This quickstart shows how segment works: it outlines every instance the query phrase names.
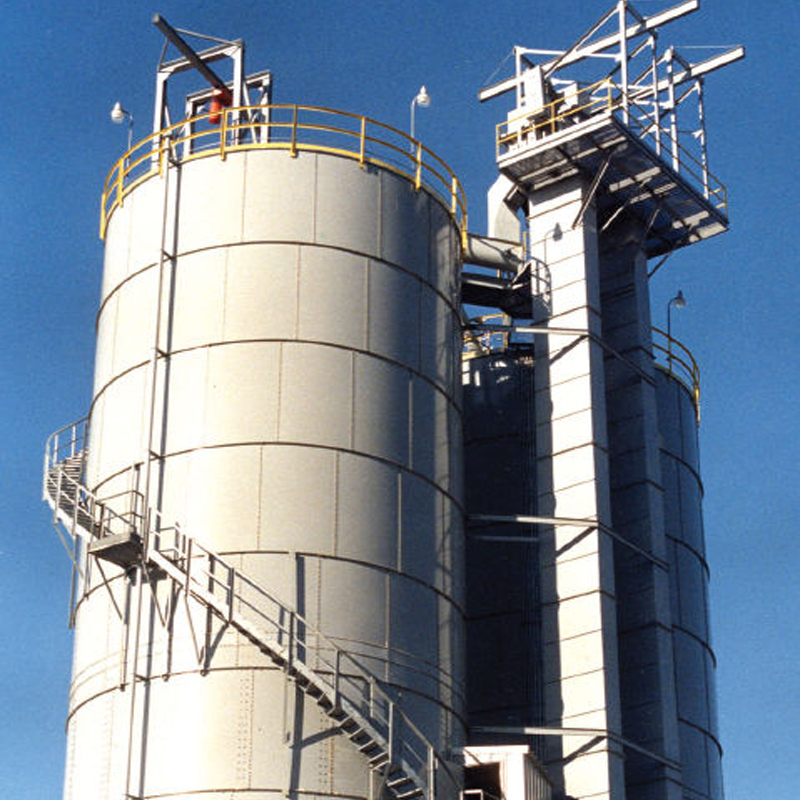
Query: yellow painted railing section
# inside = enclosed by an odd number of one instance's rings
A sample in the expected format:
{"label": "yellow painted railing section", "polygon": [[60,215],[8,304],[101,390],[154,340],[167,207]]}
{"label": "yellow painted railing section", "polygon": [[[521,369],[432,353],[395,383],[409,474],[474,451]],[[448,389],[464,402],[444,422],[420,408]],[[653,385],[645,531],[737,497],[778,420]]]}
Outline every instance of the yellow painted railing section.
{"label": "yellow painted railing section", "polygon": [[689,349],[679,341],[658,327],[652,327],[655,362],[682,383],[691,392],[695,408],[698,424],[700,419],[700,368]]}
{"label": "yellow painted railing section", "polygon": [[115,163],[104,182],[101,203],[100,237],[104,239],[110,217],[135,187],[153,177],[162,175],[167,163],[183,163],[200,158],[216,157],[223,160],[231,153],[255,150],[284,150],[292,158],[303,152],[329,153],[355,160],[363,167],[373,165],[389,170],[409,180],[416,190],[424,189],[435,195],[448,208],[464,239],[467,233],[467,201],[462,185],[445,162],[421,143],[398,129],[363,116],[327,108],[301,105],[272,105],[229,108],[220,112],[220,122],[214,126],[210,122],[211,113],[201,114],[170,126],[138,142]]}
{"label": "yellow painted railing section", "polygon": [[[496,126],[496,145],[498,158],[524,143],[530,144],[532,140],[542,140],[588,118],[602,113],[612,115],[625,109],[625,99],[621,87],[610,79],[604,79],[572,93],[560,96],[555,100],[541,107],[518,115]],[[660,155],[670,162],[673,152],[677,153],[678,172],[688,178],[717,209],[727,212],[728,200],[726,187],[689,151],[676,141],[651,112],[628,98],[627,106],[629,113],[626,124],[641,140],[646,141]]]}
{"label": "yellow painted railing section", "polygon": [[[689,349],[679,341],[657,327],[652,327],[653,356],[656,364],[682,383],[691,394],[694,405],[698,423],[700,419],[700,368]],[[464,329],[462,358],[467,359],[494,353],[502,353],[509,349],[510,335],[507,331],[491,331],[478,333]],[[510,324],[512,319],[502,313],[495,313],[472,318],[468,322],[479,325],[485,323]]]}

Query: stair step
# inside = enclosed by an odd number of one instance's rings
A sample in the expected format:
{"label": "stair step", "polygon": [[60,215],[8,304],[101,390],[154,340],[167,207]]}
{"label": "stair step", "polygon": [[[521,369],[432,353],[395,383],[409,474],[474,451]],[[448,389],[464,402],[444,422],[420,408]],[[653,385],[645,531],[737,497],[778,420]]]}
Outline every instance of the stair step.
{"label": "stair step", "polygon": [[389,761],[389,756],[385,751],[381,750],[379,754],[372,757],[369,760],[370,767],[374,770],[384,767]]}
{"label": "stair step", "polygon": [[424,791],[420,788],[415,786],[415,788],[406,792],[396,793],[397,800],[407,800],[424,795]]}
{"label": "stair step", "polygon": [[[272,628],[265,629],[258,618],[251,620],[237,617],[229,622],[293,680],[295,686],[311,697],[365,758],[371,769],[381,774],[386,787],[396,800],[412,800],[425,797],[425,790],[419,786],[416,777],[391,761],[388,743],[384,739],[381,724],[365,711],[359,710],[363,698],[359,695],[353,698],[346,691],[341,699],[350,712],[337,703],[339,696],[328,686],[329,676],[319,672],[304,662],[305,645],[300,646],[300,652],[292,655],[292,648],[287,648],[282,634],[275,635]],[[85,452],[57,463],[46,477],[46,490],[51,507],[57,507],[58,517],[65,526],[83,528],[89,535],[90,543],[88,551],[99,557],[126,566],[134,556],[140,558],[142,545],[133,527],[138,517],[131,517],[130,533],[110,535],[107,525],[101,530],[90,512],[99,501],[82,482]],[[183,559],[166,553],[159,554],[185,575],[186,565]],[[222,615],[216,603],[206,600],[212,612]],[[231,571],[235,577],[236,571],[220,559],[220,564]],[[292,613],[278,604],[279,614]],[[273,618],[267,614],[264,621],[269,624]]]}

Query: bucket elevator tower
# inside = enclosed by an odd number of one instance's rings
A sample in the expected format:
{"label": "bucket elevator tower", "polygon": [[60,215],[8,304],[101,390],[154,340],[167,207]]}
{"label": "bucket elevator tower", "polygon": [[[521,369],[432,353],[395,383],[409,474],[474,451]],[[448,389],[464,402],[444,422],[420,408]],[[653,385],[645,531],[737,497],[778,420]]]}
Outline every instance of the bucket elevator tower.
{"label": "bucket elevator tower", "polygon": [[[159,16],[155,22],[182,55],[158,65],[155,131],[116,162],[103,189],[101,229],[105,250],[93,398],[89,418],[50,437],[45,470],[45,495],[76,544],[74,601],[75,649],[68,725],[66,800],[119,800],[133,798],[458,797],[458,759],[464,735],[460,375],[459,268],[465,205],[460,183],[439,157],[395,129],[355,114],[295,105],[269,105],[269,73],[244,77],[242,42],[220,42],[199,53]],[[197,69],[210,86],[188,97],[184,109],[171,115],[166,90],[174,74]],[[224,82],[215,71],[229,63],[234,77]]]}
{"label": "bucket elevator tower", "polygon": [[[510,242],[493,275],[471,269],[464,274],[464,302],[496,311],[472,320],[464,369],[468,544],[468,784],[477,790],[503,792],[513,753],[528,749],[554,795],[575,798],[720,800],[722,792],[707,611],[707,581],[697,451],[697,388],[695,364],[676,341],[651,327],[648,279],[673,251],[724,231],[728,225],[726,190],[708,169],[703,96],[704,75],[744,55],[739,47],[692,64],[672,47],[658,48],[659,28],[698,8],[695,0],[647,17],[622,0],[564,52],[515,47],[515,75],[479,93],[482,101],[513,91],[517,103],[496,133],[498,180],[489,192],[489,234]],[[521,218],[525,225],[525,255],[513,266]]]}

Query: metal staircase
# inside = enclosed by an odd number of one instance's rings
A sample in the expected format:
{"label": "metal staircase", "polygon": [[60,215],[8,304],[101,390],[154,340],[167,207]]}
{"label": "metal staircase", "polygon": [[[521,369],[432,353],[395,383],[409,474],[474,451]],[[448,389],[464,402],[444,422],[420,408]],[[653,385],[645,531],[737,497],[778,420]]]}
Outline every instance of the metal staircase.
{"label": "metal staircase", "polygon": [[441,755],[401,709],[390,689],[352,656],[307,623],[305,619],[217,555],[181,531],[177,524],[165,525],[158,511],[141,512],[138,493],[130,492],[101,500],[82,483],[86,451],[85,419],[51,435],[46,447],[43,496],[54,513],[54,523],[59,523],[74,542],[83,541],[89,554],[127,569],[142,564],[150,574],[171,579],[189,596],[244,636],[272,660],[306,695],[310,696],[365,757],[371,769],[379,773],[391,795],[400,800],[458,796],[458,781]]}

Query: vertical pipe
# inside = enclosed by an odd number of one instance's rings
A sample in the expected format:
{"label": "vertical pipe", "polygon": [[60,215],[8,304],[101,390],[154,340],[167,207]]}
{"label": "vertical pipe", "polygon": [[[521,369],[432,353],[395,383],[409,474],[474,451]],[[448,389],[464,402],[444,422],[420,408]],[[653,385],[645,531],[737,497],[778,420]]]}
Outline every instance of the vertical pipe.
{"label": "vertical pipe", "polygon": [[622,90],[623,119],[626,124],[629,122],[628,78],[628,53],[627,30],[626,20],[627,14],[627,0],[619,0],[618,5],[618,11],[620,31],[620,63]]}
{"label": "vertical pipe", "polygon": [[661,110],[659,100],[658,73],[657,37],[655,33],[650,36],[650,41],[652,64],[651,69],[653,88],[653,106],[655,126],[655,134],[656,152],[660,157],[662,148],[661,135]]}
{"label": "vertical pipe", "polygon": [[703,181],[704,195],[708,200],[710,194],[708,165],[706,141],[706,133],[704,103],[704,84],[702,79],[698,79],[695,84],[698,96],[699,133],[701,150],[702,175]]}
{"label": "vertical pipe", "polygon": [[676,102],[674,78],[674,48],[670,47],[666,52],[668,83],[668,100],[670,119],[670,132],[673,167],[678,172],[680,167],[678,144],[678,134]]}
{"label": "vertical pipe", "polygon": [[162,204],[161,236],[159,242],[156,307],[155,312],[155,323],[150,364],[150,375],[148,419],[145,459],[145,471],[143,493],[143,511],[146,522],[142,538],[143,551],[145,559],[148,553],[150,528],[149,517],[155,423],[155,410],[158,375],[158,365],[160,353],[161,322],[163,297],[164,271],[166,259],[166,245],[169,193],[169,181],[170,171],[168,163],[163,177],[164,185]]}
{"label": "vertical pipe", "polygon": [[142,602],[143,589],[142,585],[143,573],[141,562],[135,569],[132,576],[137,588],[137,602],[132,659],[132,663],[130,683],[130,696],[127,741],[127,749],[125,787],[125,798],[137,796],[138,793],[133,793],[131,785],[135,724],[137,674],[138,656],[140,641]]}

